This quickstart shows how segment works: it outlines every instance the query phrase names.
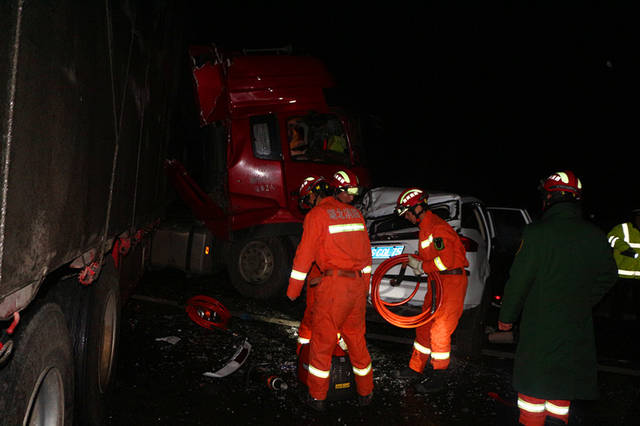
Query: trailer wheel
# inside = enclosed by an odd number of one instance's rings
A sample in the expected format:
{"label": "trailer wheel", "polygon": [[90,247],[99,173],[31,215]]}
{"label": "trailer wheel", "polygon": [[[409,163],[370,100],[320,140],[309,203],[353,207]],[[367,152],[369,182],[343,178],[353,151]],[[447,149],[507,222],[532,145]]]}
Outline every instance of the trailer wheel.
{"label": "trailer wheel", "polygon": [[259,299],[267,299],[283,295],[287,284],[290,271],[292,250],[286,240],[276,237],[266,238],[247,239],[233,244],[228,267],[230,277],[232,284],[237,291],[244,296]]}
{"label": "trailer wheel", "polygon": [[74,385],[74,374],[71,342],[63,313],[57,304],[49,302],[45,304],[28,308],[29,312],[34,312],[32,318],[25,315],[16,331],[14,353],[8,363],[0,368],[0,416],[3,424],[20,425],[24,424],[73,425]]}
{"label": "trailer wheel", "polygon": [[98,279],[90,285],[85,287],[79,284],[75,278],[60,282],[56,298],[64,309],[73,344],[76,376],[76,417],[82,425],[99,425],[103,423],[107,400],[113,381],[116,360],[120,319],[120,294],[118,276],[110,259],[103,268]]}

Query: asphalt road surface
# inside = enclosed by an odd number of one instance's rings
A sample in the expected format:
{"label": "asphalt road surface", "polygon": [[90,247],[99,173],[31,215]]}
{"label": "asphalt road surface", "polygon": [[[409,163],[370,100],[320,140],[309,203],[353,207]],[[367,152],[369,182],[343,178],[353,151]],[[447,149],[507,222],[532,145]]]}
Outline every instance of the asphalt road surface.
{"label": "asphalt road surface", "polygon": [[[417,394],[406,382],[392,378],[391,373],[407,364],[411,348],[412,332],[376,322],[368,323],[368,344],[374,367],[374,398],[370,407],[360,408],[354,399],[331,402],[326,412],[317,414],[299,403],[299,395],[305,390],[297,383],[295,350],[296,325],[302,314],[303,306],[288,301],[266,302],[242,299],[230,287],[224,274],[190,278],[177,271],[164,270],[147,273],[140,286],[124,308],[115,392],[110,404],[106,425],[210,425],[225,424],[248,425],[353,425],[517,425],[516,393],[511,386],[513,345],[487,345],[480,359],[467,359],[456,355],[454,345],[449,386],[443,391],[428,395]],[[640,425],[640,368],[637,343],[639,331],[634,323],[612,324],[603,319],[596,323],[601,363],[599,371],[600,397],[597,401],[575,401],[571,410],[570,425]],[[216,298],[233,313],[229,328],[235,335],[218,330],[201,328],[188,318],[183,306],[188,297],[200,294]],[[223,378],[206,377],[203,373],[215,371],[225,365],[246,339],[251,345],[250,355],[240,369]],[[273,391],[267,387],[264,377],[247,374],[257,367],[283,379],[289,387],[285,390]]]}

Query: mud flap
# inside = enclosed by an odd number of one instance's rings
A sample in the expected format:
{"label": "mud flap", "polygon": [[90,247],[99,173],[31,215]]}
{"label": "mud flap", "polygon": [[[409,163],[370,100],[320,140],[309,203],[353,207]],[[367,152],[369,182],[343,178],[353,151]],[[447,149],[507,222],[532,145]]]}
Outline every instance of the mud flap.
{"label": "mud flap", "polygon": [[207,377],[220,378],[225,377],[231,374],[237,370],[242,366],[249,356],[251,349],[251,345],[247,339],[245,339],[242,345],[238,349],[231,359],[227,363],[227,364],[220,369],[214,372],[206,372],[202,374]]}

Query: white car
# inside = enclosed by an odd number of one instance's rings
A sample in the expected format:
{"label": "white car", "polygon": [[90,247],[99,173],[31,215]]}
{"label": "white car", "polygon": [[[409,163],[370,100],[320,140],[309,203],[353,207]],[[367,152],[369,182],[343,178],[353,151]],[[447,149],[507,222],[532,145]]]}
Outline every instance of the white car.
{"label": "white car", "polygon": [[[465,314],[459,328],[468,330],[473,335],[465,338],[466,342],[458,341],[458,346],[468,345],[469,352],[479,351],[484,335],[484,318],[494,292],[487,285],[491,270],[491,259],[495,249],[496,229],[491,211],[478,198],[445,192],[429,192],[428,203],[430,210],[448,222],[459,235],[467,252],[468,266],[468,285],[464,303]],[[368,227],[372,248],[372,275],[382,262],[392,256],[418,253],[418,227],[393,213],[397,198],[407,188],[389,187],[378,187],[372,189],[365,194],[360,204]],[[406,273],[402,282],[398,283],[391,280],[398,277],[400,266],[396,266],[387,272],[379,287],[380,297],[387,302],[398,302],[408,298],[415,289],[416,279],[412,272]],[[497,208],[501,220],[507,219],[511,223],[520,224],[520,231],[531,219],[525,209]],[[418,308],[422,306],[427,285],[422,283],[417,294],[406,304],[410,307]],[[515,234],[504,238],[519,238],[519,233]]]}

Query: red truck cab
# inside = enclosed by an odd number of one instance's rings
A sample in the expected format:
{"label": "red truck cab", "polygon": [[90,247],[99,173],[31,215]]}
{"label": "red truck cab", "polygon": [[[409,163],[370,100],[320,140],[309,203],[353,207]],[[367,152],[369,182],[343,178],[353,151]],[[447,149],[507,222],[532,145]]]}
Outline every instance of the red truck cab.
{"label": "red truck cab", "polygon": [[[298,189],[304,178],[313,175],[329,177],[338,170],[348,168],[355,172],[363,186],[369,185],[369,174],[362,163],[363,151],[355,123],[342,108],[328,104],[326,93],[335,83],[322,61],[312,57],[275,54],[237,54],[226,56],[213,46],[197,46],[190,49],[201,126],[215,126],[217,138],[212,149],[218,158],[205,159],[219,164],[215,182],[198,197],[179,191],[182,197],[218,240],[225,241],[226,263],[233,284],[240,293],[251,297],[266,298],[284,294],[292,259],[302,228],[303,213],[298,206]],[[214,202],[201,203],[205,196]]]}

